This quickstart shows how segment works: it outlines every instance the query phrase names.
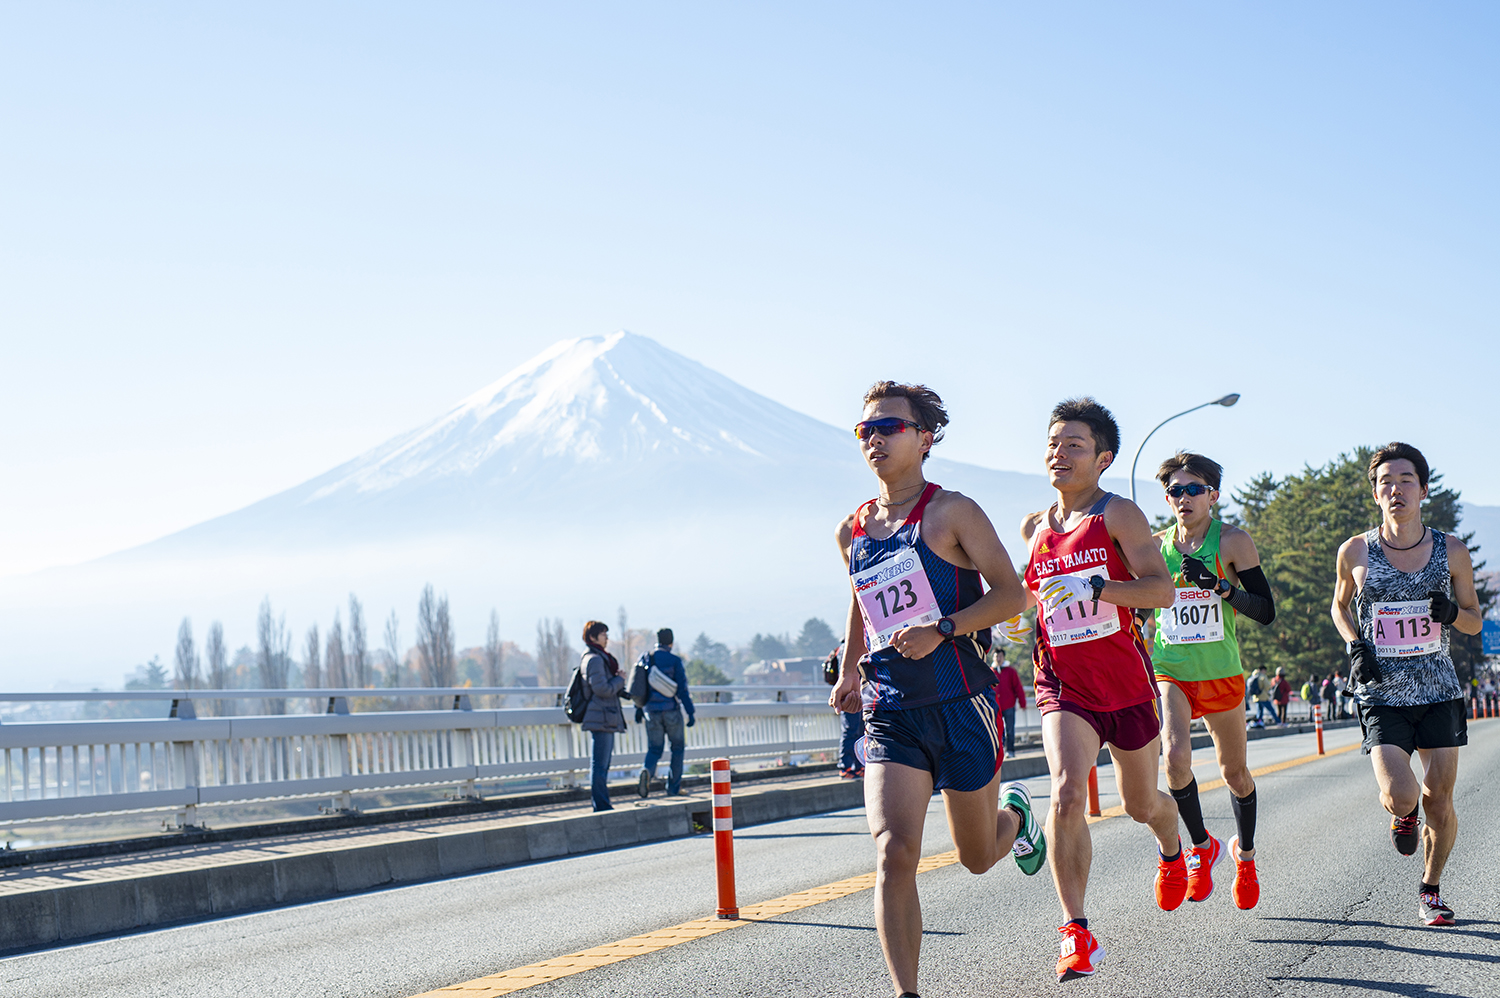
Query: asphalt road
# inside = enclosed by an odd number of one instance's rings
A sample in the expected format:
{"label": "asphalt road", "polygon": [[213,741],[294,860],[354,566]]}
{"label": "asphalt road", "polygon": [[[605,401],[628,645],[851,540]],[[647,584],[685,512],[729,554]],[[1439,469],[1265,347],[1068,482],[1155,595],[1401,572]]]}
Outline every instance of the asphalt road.
{"label": "asphalt road", "polygon": [[[925,918],[923,995],[1048,995],[1070,990],[1096,995],[1453,996],[1500,996],[1500,721],[1475,723],[1461,764],[1457,800],[1462,830],[1442,888],[1460,923],[1445,929],[1423,927],[1414,918],[1420,863],[1392,850],[1368,761],[1357,750],[1261,776],[1258,845],[1263,894],[1257,910],[1240,913],[1229,898],[1230,863],[1219,866],[1221,889],[1208,901],[1161,913],[1152,900],[1154,852],[1149,834],[1123,816],[1093,825],[1095,853],[1089,900],[1091,925],[1110,955],[1095,978],[1059,986],[1053,973],[1060,916],[1048,876],[1024,878],[1011,862],[978,878],[955,864],[919,878]],[[545,863],[0,959],[0,993],[8,997],[100,995],[406,996],[701,917],[713,909],[712,840],[700,837]],[[873,927],[870,892],[862,893],[526,990],[527,998],[569,996],[782,995],[881,996],[891,993]],[[861,811],[848,811],[744,829],[736,835],[740,903],[776,897],[871,871],[874,856]],[[1251,766],[1258,767],[1310,754],[1312,735],[1251,742]],[[1234,834],[1226,789],[1204,794],[1204,814],[1216,835]],[[951,849],[937,800],[928,823],[927,853]],[[1357,730],[1328,733],[1329,749],[1357,741]],[[1200,783],[1215,778],[1210,755],[1201,752]],[[1046,797],[1047,779],[1029,781],[1035,797]],[[1100,770],[1107,808],[1113,781]]]}

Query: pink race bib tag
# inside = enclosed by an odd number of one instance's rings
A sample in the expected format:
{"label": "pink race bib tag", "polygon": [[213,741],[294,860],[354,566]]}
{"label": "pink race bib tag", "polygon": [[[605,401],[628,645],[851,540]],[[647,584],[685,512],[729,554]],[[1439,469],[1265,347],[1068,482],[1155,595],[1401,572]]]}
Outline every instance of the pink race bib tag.
{"label": "pink race bib tag", "polygon": [[902,628],[936,621],[943,616],[917,552],[913,547],[905,546],[877,564],[853,574],[853,584],[865,623],[869,649],[877,651],[889,646],[893,633]]}
{"label": "pink race bib tag", "polygon": [[1372,635],[1377,654],[1383,657],[1409,657],[1435,654],[1441,650],[1442,625],[1431,619],[1429,600],[1400,602],[1377,602],[1372,605]]}
{"label": "pink race bib tag", "polygon": [[[1059,646],[1092,641],[1117,633],[1120,629],[1119,616],[1116,605],[1102,600],[1087,599],[1061,605],[1044,621],[1049,639],[1053,645]],[[1040,579],[1037,585],[1038,592],[1046,588],[1049,579]]]}

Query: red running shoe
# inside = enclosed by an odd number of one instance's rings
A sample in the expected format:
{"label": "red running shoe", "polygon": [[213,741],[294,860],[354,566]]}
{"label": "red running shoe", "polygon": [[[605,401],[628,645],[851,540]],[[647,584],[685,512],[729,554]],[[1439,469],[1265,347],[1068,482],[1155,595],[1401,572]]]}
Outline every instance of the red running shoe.
{"label": "red running shoe", "polygon": [[1237,907],[1242,910],[1252,910],[1258,903],[1260,892],[1255,860],[1239,860],[1239,843],[1237,836],[1229,841],[1228,850],[1235,858],[1236,871],[1232,889],[1232,896]]}
{"label": "red running shoe", "polygon": [[1213,892],[1212,868],[1223,858],[1224,851],[1222,843],[1210,834],[1208,845],[1201,847],[1195,847],[1189,850],[1186,859],[1188,891],[1188,899],[1194,902],[1206,901]]}
{"label": "red running shoe", "polygon": [[1179,853],[1175,860],[1169,862],[1159,856],[1158,869],[1155,882],[1155,892],[1158,905],[1163,911],[1172,911],[1179,907],[1187,894],[1188,876],[1184,855],[1179,842]]}
{"label": "red running shoe", "polygon": [[1095,938],[1088,930],[1070,922],[1057,929],[1063,936],[1057,966],[1058,983],[1094,974],[1098,964],[1102,964],[1106,954]]}

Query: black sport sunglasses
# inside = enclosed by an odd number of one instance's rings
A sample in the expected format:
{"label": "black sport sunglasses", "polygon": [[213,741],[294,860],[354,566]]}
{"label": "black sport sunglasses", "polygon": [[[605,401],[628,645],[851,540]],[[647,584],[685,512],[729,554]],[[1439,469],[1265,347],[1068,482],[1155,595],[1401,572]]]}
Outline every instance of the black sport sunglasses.
{"label": "black sport sunglasses", "polygon": [[891,417],[859,422],[854,428],[855,436],[861,440],[865,440],[875,435],[888,436],[905,432],[907,427],[921,430],[921,425],[915,422],[898,418]]}
{"label": "black sport sunglasses", "polygon": [[1167,486],[1166,491],[1167,495],[1173,498],[1178,498],[1184,495],[1195,497],[1211,491],[1210,487],[1199,483],[1190,483]]}

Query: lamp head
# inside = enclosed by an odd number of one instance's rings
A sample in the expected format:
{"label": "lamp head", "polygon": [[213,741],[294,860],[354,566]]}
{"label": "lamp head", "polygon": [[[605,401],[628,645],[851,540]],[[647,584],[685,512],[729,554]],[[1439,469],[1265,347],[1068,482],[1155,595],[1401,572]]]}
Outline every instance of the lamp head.
{"label": "lamp head", "polygon": [[1228,407],[1235,405],[1240,398],[1240,394],[1236,393],[1231,393],[1219,399],[1214,403],[1221,406]]}

